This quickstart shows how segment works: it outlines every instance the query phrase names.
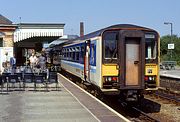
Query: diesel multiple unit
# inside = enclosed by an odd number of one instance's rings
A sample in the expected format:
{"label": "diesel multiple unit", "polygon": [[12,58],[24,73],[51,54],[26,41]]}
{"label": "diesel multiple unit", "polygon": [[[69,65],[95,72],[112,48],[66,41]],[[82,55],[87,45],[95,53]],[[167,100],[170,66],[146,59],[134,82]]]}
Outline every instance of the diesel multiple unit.
{"label": "diesel multiple unit", "polygon": [[61,66],[62,70],[67,72],[81,79],[84,83],[88,83],[105,94],[118,94],[122,97],[127,101],[138,101],[143,95],[143,90],[156,90],[159,83],[158,65],[159,63],[159,47],[160,43],[159,38],[159,34],[155,30],[147,28],[134,25],[126,24],[121,24],[117,25],[114,25],[94,32],[70,41],[61,44]]}

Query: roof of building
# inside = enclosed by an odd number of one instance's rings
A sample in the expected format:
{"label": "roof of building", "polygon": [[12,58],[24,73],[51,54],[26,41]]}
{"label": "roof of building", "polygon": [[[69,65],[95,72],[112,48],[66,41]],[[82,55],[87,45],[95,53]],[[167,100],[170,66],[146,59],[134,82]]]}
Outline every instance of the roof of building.
{"label": "roof of building", "polygon": [[56,29],[62,28],[63,29],[65,25],[64,23],[20,23],[16,25],[20,26],[18,27],[22,29],[22,28],[29,29],[34,29],[39,28],[37,29],[42,28],[43,29],[44,28],[48,29],[46,28],[53,29],[58,28]]}
{"label": "roof of building", "polygon": [[7,18],[0,14],[0,24],[7,25],[11,25],[12,23],[12,21],[11,21]]}

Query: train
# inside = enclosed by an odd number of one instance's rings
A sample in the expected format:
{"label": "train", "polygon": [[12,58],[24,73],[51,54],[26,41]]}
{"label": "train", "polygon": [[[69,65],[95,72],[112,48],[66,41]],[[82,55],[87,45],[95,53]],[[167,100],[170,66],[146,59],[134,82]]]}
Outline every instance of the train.
{"label": "train", "polygon": [[142,27],[137,25],[127,24],[117,24],[96,31],[69,41],[63,43],[59,45],[60,53],[61,70],[68,73],[81,79],[83,83],[87,85],[87,87],[93,86],[96,90],[101,92],[102,94],[115,95],[120,96],[123,100],[128,101],[139,101],[143,96],[144,91],[154,91],[158,89],[159,83],[159,77],[160,43],[160,37],[157,31],[146,27]]}

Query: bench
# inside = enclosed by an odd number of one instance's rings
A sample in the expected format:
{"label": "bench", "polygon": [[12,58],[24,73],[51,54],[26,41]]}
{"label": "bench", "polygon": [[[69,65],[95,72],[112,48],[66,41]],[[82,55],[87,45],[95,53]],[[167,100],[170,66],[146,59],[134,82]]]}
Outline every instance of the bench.
{"label": "bench", "polygon": [[162,61],[160,65],[160,68],[163,69],[169,70],[174,69],[175,69],[175,67],[177,63],[176,61]]}

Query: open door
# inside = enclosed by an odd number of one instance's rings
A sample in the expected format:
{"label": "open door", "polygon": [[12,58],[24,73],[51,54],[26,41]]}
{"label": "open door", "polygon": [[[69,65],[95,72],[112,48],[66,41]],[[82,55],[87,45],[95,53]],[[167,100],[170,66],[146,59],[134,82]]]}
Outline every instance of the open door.
{"label": "open door", "polygon": [[119,43],[120,48],[119,53],[118,52],[120,58],[119,65],[121,67],[119,71],[120,77],[119,75],[120,87],[122,89],[133,88],[138,89],[136,88],[140,89],[144,87],[144,81],[145,55],[145,41],[144,34],[142,31],[132,30],[127,30],[123,31],[120,31],[120,45]]}
{"label": "open door", "polygon": [[84,77],[85,81],[90,82],[90,40],[87,40],[85,43],[85,48],[84,61]]}

